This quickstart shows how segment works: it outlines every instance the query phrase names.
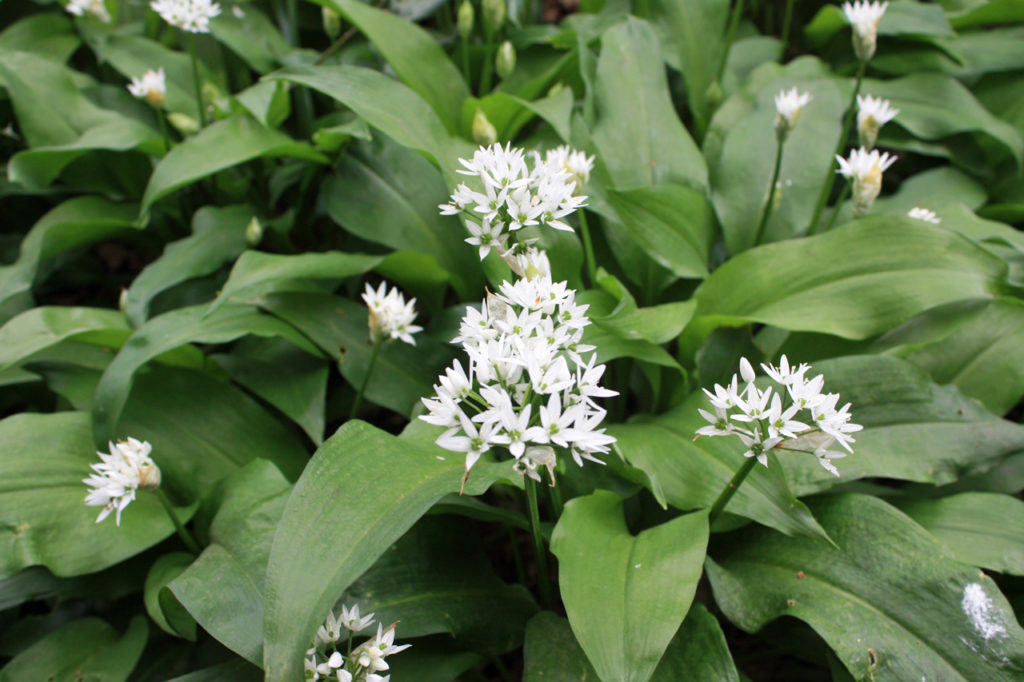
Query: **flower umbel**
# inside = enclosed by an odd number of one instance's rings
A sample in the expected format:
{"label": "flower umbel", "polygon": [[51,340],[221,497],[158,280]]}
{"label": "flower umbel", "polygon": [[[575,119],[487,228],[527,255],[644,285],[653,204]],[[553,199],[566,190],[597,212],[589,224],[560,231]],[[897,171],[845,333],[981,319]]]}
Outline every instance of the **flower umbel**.
{"label": "flower umbel", "polygon": [[161,479],[160,470],[150,457],[151,445],[129,437],[125,442],[109,443],[109,453],[97,452],[102,462],[90,465],[94,473],[82,481],[91,487],[85,499],[86,505],[103,507],[96,521],[98,523],[104,520],[111,512],[115,512],[116,525],[119,525],[121,513],[128,504],[135,499],[136,491],[139,487],[152,489],[159,487]]}
{"label": "flower umbel", "polygon": [[856,55],[861,62],[868,62],[875,52],[877,43],[877,27],[888,6],[889,2],[869,2],[859,0],[853,3],[843,2],[842,9],[853,30],[852,41]]}
{"label": "flower umbel", "polygon": [[353,649],[351,645],[351,635],[374,624],[372,613],[362,619],[358,617],[359,608],[357,604],[350,610],[343,605],[341,614],[329,613],[324,625],[320,627],[306,654],[304,662],[306,680],[332,679],[341,682],[388,682],[390,676],[377,674],[390,668],[385,658],[407,649],[412,645],[394,645],[396,621],[385,630],[379,623],[376,635]]}
{"label": "flower umbel", "polygon": [[412,299],[407,303],[398,288],[387,289],[387,284],[382,282],[376,291],[367,283],[362,297],[369,309],[369,326],[371,342],[376,343],[393,339],[399,339],[411,345],[416,345],[412,334],[422,331],[422,327],[412,324],[417,316],[414,307],[416,299]]}
{"label": "flower umbel", "polygon": [[849,159],[836,156],[840,167],[837,172],[853,182],[853,211],[856,216],[862,216],[868,211],[877,197],[881,189],[882,173],[895,162],[896,157],[876,150],[869,151],[862,147],[851,152]]}
{"label": "flower umbel", "polygon": [[921,207],[914,207],[908,211],[907,215],[911,218],[920,220],[934,224],[940,224],[941,220],[934,211]]}
{"label": "flower umbel", "polygon": [[780,140],[784,140],[797,124],[803,108],[811,99],[811,95],[807,93],[800,93],[795,87],[787,91],[785,90],[779,92],[775,97],[775,104],[777,112],[775,124],[776,134]]}
{"label": "flower umbel", "polygon": [[210,33],[209,23],[212,18],[218,16],[221,12],[219,4],[210,0],[151,0],[150,7],[171,25],[186,31],[194,33]]}
{"label": "flower umbel", "polygon": [[869,150],[874,147],[880,128],[899,113],[898,109],[892,108],[888,100],[868,96],[857,95],[858,111],[857,120],[860,145]]}
{"label": "flower umbel", "polygon": [[159,108],[163,106],[165,99],[166,89],[164,68],[160,67],[157,71],[147,70],[142,77],[133,78],[127,87],[131,94],[137,98],[144,99],[155,108]]}

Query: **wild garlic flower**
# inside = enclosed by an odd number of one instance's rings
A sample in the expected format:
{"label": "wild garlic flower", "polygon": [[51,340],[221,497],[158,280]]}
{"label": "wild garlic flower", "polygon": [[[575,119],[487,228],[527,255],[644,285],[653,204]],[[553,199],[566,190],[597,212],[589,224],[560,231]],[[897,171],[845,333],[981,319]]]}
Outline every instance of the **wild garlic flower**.
{"label": "wild garlic flower", "polygon": [[941,220],[933,211],[918,206],[913,208],[908,211],[907,215],[911,218],[920,220],[934,224],[940,224]]}
{"label": "wild garlic flower", "polygon": [[96,522],[102,522],[111,512],[115,512],[116,524],[119,526],[121,513],[127,505],[135,499],[137,489],[141,487],[151,489],[159,487],[161,480],[161,471],[150,457],[151,445],[129,437],[127,441],[109,444],[109,453],[98,452],[101,462],[90,465],[94,473],[82,481],[91,487],[84,501],[87,506],[103,506]]}
{"label": "wild garlic flower", "polygon": [[861,146],[869,150],[874,147],[880,128],[899,113],[898,109],[892,108],[888,100],[868,96],[857,95],[858,111],[857,117],[859,140]]}
{"label": "wild garlic flower", "polygon": [[140,77],[133,78],[127,88],[134,97],[144,99],[155,108],[159,108],[163,106],[165,100],[166,88],[165,73],[162,66],[157,71],[148,70]]}
{"label": "wild garlic flower", "polygon": [[880,192],[882,177],[882,173],[886,170],[896,161],[896,157],[876,150],[869,151],[862,147],[851,152],[848,160],[836,155],[840,167],[837,172],[853,182],[853,211],[856,216],[862,216],[868,211]]}
{"label": "wild garlic flower", "polygon": [[856,55],[861,62],[868,62],[875,52],[877,43],[877,27],[888,6],[889,2],[869,2],[859,0],[853,3],[843,2],[842,9],[853,30],[852,41]]}
{"label": "wild garlic flower", "polygon": [[421,399],[428,412],[419,419],[447,429],[435,442],[445,449],[465,454],[465,480],[482,454],[496,447],[506,449],[515,460],[518,472],[540,481],[538,467],[546,468],[554,485],[555,448],[569,452],[579,467],[585,459],[603,464],[595,455],[607,453],[615,439],[599,427],[606,413],[595,400],[617,394],[599,385],[606,366],[597,364],[595,353],[585,360],[581,355],[595,349],[581,342],[584,328],[591,323],[585,314],[588,306],[575,303],[575,291],[564,282],[553,282],[549,275],[503,282],[497,294],[490,294],[479,310],[469,307],[454,342],[461,343],[469,358],[468,372],[457,359],[434,386],[435,397]]}
{"label": "wild garlic flower", "polygon": [[785,90],[779,92],[775,97],[775,104],[777,112],[775,123],[776,134],[780,142],[784,140],[797,124],[803,108],[811,99],[811,95],[807,93],[800,93],[795,87],[787,91]]}
{"label": "wild garlic flower", "polygon": [[457,173],[477,178],[480,192],[464,183],[459,184],[448,203],[439,206],[442,215],[468,214],[467,226],[472,236],[465,241],[478,247],[481,260],[494,248],[503,256],[508,252],[507,242],[511,233],[528,226],[543,225],[566,231],[573,231],[562,219],[584,205],[586,197],[575,193],[580,178],[588,176],[593,162],[566,148],[552,151],[543,158],[535,151],[528,160],[523,149],[496,144],[478,149],[471,160],[459,159],[464,168]]}
{"label": "wild garlic flower", "polygon": [[110,23],[112,19],[106,7],[104,0],[69,0],[65,8],[67,12],[77,16],[82,16],[86,14],[90,14],[94,16],[103,23]]}
{"label": "wild garlic flower", "polygon": [[305,680],[329,679],[341,682],[388,682],[390,676],[382,676],[377,673],[390,669],[386,658],[407,649],[412,645],[394,645],[396,622],[385,630],[379,623],[376,635],[358,646],[347,655],[341,652],[350,650],[351,635],[374,624],[373,613],[359,619],[359,609],[357,604],[351,611],[343,605],[341,614],[329,613],[324,625],[320,627],[304,658]]}
{"label": "wild garlic flower", "polygon": [[767,466],[767,453],[773,449],[806,452],[814,455],[821,466],[834,475],[840,474],[830,460],[846,457],[846,453],[828,450],[836,442],[847,452],[852,453],[851,443],[855,442],[851,435],[864,427],[850,421],[849,403],[837,409],[839,394],[823,393],[824,378],[821,374],[809,380],[805,375],[810,368],[808,364],[790,365],[784,354],[778,367],[762,364],[762,368],[774,384],[762,390],[755,385],[756,375],[747,358],[740,359],[740,377],[734,375],[728,386],[714,385],[714,392],[704,389],[714,411],[697,410],[709,424],[697,430],[697,436],[735,436],[743,443],[745,457],[755,457],[762,465]]}
{"label": "wild garlic flower", "polygon": [[382,282],[376,291],[368,282],[362,297],[369,309],[369,327],[371,343],[376,344],[383,341],[398,339],[415,346],[415,341],[412,334],[422,331],[422,327],[412,324],[417,314],[414,309],[415,297],[406,303],[402,294],[397,288],[387,289],[386,283]]}
{"label": "wild garlic flower", "polygon": [[219,15],[221,11],[219,4],[210,0],[151,0],[150,6],[156,12],[167,22],[173,26],[192,33],[210,33],[209,23],[211,19]]}

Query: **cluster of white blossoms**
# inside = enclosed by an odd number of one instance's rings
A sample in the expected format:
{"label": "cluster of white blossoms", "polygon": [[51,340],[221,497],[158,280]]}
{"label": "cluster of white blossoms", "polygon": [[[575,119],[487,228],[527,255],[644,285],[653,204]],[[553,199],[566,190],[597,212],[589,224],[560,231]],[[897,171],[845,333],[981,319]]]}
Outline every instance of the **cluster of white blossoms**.
{"label": "cluster of white blossoms", "polygon": [[596,364],[596,353],[585,359],[581,356],[595,348],[581,343],[584,328],[590,323],[586,315],[587,306],[575,303],[575,291],[543,271],[547,258],[532,248],[524,258],[526,270],[536,274],[500,286],[498,294],[490,294],[480,309],[468,307],[455,342],[461,343],[470,360],[468,373],[457,359],[439,380],[434,397],[421,399],[429,412],[419,419],[448,429],[435,441],[443,448],[465,454],[465,479],[482,454],[497,446],[504,448],[516,459],[516,471],[539,481],[538,468],[547,468],[553,486],[557,448],[567,449],[580,467],[584,459],[602,463],[595,455],[607,453],[615,439],[599,427],[606,413],[594,400],[617,394],[599,385],[606,366]]}
{"label": "cluster of white blossoms", "polygon": [[[409,644],[395,646],[394,641],[396,622],[385,630],[379,622],[376,635],[353,649],[352,644],[353,635],[372,626],[375,621],[373,612],[365,616],[360,616],[358,604],[350,609],[344,605],[337,617],[333,612],[329,614],[323,626],[319,628],[304,660],[305,680],[336,680],[340,682],[388,682],[391,676],[378,674],[389,669],[386,657],[409,648]],[[347,653],[341,653],[342,641],[348,644],[344,647]]]}
{"label": "cluster of white blossoms", "polygon": [[853,30],[852,41],[856,55],[861,62],[868,62],[875,52],[877,43],[877,27],[888,6],[889,2],[868,2],[859,0],[852,3],[846,2],[842,4],[842,9]]}
{"label": "cluster of white blossoms", "polygon": [[914,207],[908,211],[907,215],[911,218],[935,224],[940,224],[941,220],[934,211],[921,207]]}
{"label": "cluster of white blossoms", "polygon": [[368,282],[362,297],[369,310],[369,326],[371,343],[375,344],[388,340],[399,339],[411,345],[416,345],[412,334],[422,331],[423,327],[412,324],[417,316],[414,307],[417,299],[413,298],[406,302],[403,295],[397,288],[387,289],[386,283],[382,282],[376,291]]}
{"label": "cluster of white blossoms", "polygon": [[148,70],[140,77],[133,78],[127,88],[134,97],[141,99],[146,99],[149,104],[155,108],[160,108],[165,101],[166,87],[165,73],[162,66],[157,70]]}
{"label": "cluster of white blossoms", "polygon": [[839,166],[837,172],[853,182],[853,211],[856,216],[862,216],[869,210],[880,192],[882,181],[882,173],[896,161],[896,157],[874,149],[869,151],[862,147],[851,151],[848,160],[836,155]]}
{"label": "cluster of white blossoms", "polygon": [[508,243],[511,233],[531,225],[546,225],[559,230],[572,231],[572,227],[560,220],[585,204],[586,196],[576,194],[576,190],[586,182],[593,165],[593,158],[564,146],[550,151],[543,157],[535,151],[528,158],[523,149],[497,144],[479,148],[471,160],[459,159],[464,168],[456,172],[479,179],[477,190],[464,183],[459,184],[448,203],[439,206],[443,215],[467,214],[472,218],[465,221],[472,236],[465,241],[478,247],[481,260],[494,248],[504,259],[510,250]]}
{"label": "cluster of white blossoms", "polygon": [[[776,449],[814,453],[822,467],[837,477],[839,473],[830,460],[845,457],[847,453],[828,450],[835,442],[851,454],[854,439],[849,435],[864,428],[850,421],[849,402],[837,409],[839,393],[824,393],[824,377],[819,375],[811,379],[805,377],[810,365],[791,366],[784,354],[778,367],[762,364],[763,371],[777,384],[760,391],[755,384],[756,374],[746,358],[740,359],[740,376],[734,375],[727,388],[716,384],[713,392],[704,389],[715,412],[697,410],[710,424],[697,430],[697,436],[737,436],[746,448],[745,457],[756,457],[761,464],[767,466],[767,452]],[[740,378],[745,386],[740,391]]]}
{"label": "cluster of white blossoms", "polygon": [[864,96],[857,94],[858,109],[857,120],[860,146],[870,150],[874,147],[880,128],[886,123],[891,120],[899,113],[899,109],[893,108],[888,100],[874,97],[870,95]]}
{"label": "cluster of white blossoms", "polygon": [[125,442],[109,443],[109,453],[97,452],[102,461],[91,465],[94,473],[82,481],[91,487],[85,499],[86,506],[103,506],[96,523],[104,520],[111,512],[115,512],[116,525],[119,525],[121,513],[127,505],[135,499],[137,488],[156,488],[160,485],[161,471],[149,456],[152,449],[150,444],[129,437]]}
{"label": "cluster of white blossoms", "polygon": [[151,0],[150,6],[156,12],[168,23],[183,30],[194,33],[210,33],[209,23],[212,18],[217,16],[222,12],[219,4],[210,0]]}
{"label": "cluster of white blossoms", "polygon": [[106,7],[104,0],[69,0],[65,8],[67,12],[77,16],[82,16],[86,14],[90,14],[96,17],[100,21],[104,23],[110,23],[111,17]]}
{"label": "cluster of white blossoms", "polygon": [[778,139],[783,142],[797,123],[804,107],[811,99],[811,95],[807,93],[799,93],[795,87],[789,90],[780,91],[775,97],[775,104],[777,112],[775,128]]}

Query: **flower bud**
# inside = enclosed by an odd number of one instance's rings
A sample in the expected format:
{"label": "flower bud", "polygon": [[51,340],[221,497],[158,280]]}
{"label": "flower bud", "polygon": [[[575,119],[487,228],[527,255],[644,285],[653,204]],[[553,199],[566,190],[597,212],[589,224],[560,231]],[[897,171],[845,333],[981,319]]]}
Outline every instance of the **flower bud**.
{"label": "flower bud", "polygon": [[851,4],[847,2],[842,5],[842,9],[853,30],[852,37],[852,44],[857,57],[861,62],[865,63],[871,59],[876,49],[878,24],[888,6],[888,2],[869,2],[859,0]]}
{"label": "flower bud", "polygon": [[464,0],[458,9],[457,18],[458,30],[461,38],[468,39],[473,32],[475,17],[475,13],[474,8],[470,0]]}
{"label": "flower bud", "polygon": [[184,137],[195,133],[199,130],[199,124],[197,120],[185,114],[175,112],[171,112],[166,115],[168,120]]}
{"label": "flower bud", "polygon": [[891,108],[889,101],[879,98],[875,98],[870,95],[865,96],[857,95],[858,113],[857,118],[859,143],[861,147],[870,150],[875,146],[880,128],[899,113],[898,109]]}
{"label": "flower bud", "polygon": [[565,89],[565,85],[562,81],[558,81],[549,89],[546,95],[549,98],[554,97],[561,93]]}
{"label": "flower bud", "polygon": [[852,181],[853,189],[852,205],[854,214],[859,217],[867,213],[880,192],[883,172],[895,162],[896,158],[886,153],[880,153],[876,150],[868,150],[861,148],[851,152],[849,159],[841,157],[836,157],[840,167],[838,172]]}
{"label": "flower bud", "polygon": [[263,232],[263,228],[259,220],[256,216],[253,216],[246,226],[245,236],[248,243],[253,246],[259,244],[262,239]]}
{"label": "flower bud", "polygon": [[326,6],[321,6],[321,16],[322,26],[325,33],[331,40],[335,40],[340,35],[341,29],[341,16],[333,9]]}
{"label": "flower bud", "polygon": [[119,297],[118,304],[119,311],[124,314],[126,313],[127,305],[127,289],[122,287]]}
{"label": "flower bud", "polygon": [[489,146],[495,143],[497,139],[497,132],[495,127],[489,121],[484,113],[481,109],[477,109],[472,126],[472,133],[474,141],[481,146]]}
{"label": "flower bud", "polygon": [[145,489],[156,489],[160,486],[162,477],[160,468],[151,460],[148,459],[141,462],[138,467],[139,479],[139,487]]}
{"label": "flower bud", "polygon": [[506,5],[505,0],[482,0],[482,5],[483,25],[485,34],[489,36],[493,35],[503,27],[506,17]]}
{"label": "flower bud", "polygon": [[876,164],[864,174],[855,179],[853,189],[853,213],[859,217],[867,213],[880,193],[882,182],[882,169]]}
{"label": "flower bud", "polygon": [[514,47],[511,42],[506,40],[499,46],[495,61],[495,66],[498,76],[503,80],[510,76],[514,71],[516,63],[516,52]]}

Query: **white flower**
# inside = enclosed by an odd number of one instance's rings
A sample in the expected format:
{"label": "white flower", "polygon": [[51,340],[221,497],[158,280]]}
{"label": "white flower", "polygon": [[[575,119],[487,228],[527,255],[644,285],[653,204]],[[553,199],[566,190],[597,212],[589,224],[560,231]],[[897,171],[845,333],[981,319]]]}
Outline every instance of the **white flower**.
{"label": "white flower", "polygon": [[848,160],[837,155],[836,158],[840,166],[838,173],[853,181],[853,208],[855,216],[862,216],[868,211],[880,192],[883,171],[889,168],[896,160],[896,156],[891,156],[887,153],[880,153],[876,150],[868,151],[862,147],[851,152]]}
{"label": "white flower", "polygon": [[807,93],[799,93],[795,87],[787,91],[785,90],[779,92],[775,97],[775,103],[777,114],[775,126],[776,132],[780,139],[784,139],[793,129],[797,123],[804,107],[811,99],[811,95]]}
{"label": "white flower", "polygon": [[101,463],[90,465],[94,473],[82,481],[92,488],[84,499],[87,506],[103,506],[96,522],[102,522],[111,512],[115,512],[116,524],[119,525],[121,513],[128,504],[135,499],[136,490],[140,487],[153,489],[159,486],[161,478],[160,470],[149,456],[152,449],[148,442],[141,442],[133,438],[127,440],[109,444],[109,454],[98,452]]}
{"label": "white flower", "polygon": [[877,40],[877,27],[888,6],[889,2],[870,2],[858,0],[852,4],[848,2],[843,2],[842,9],[848,21],[853,28],[853,46],[858,59],[864,62],[869,61],[875,52]]}
{"label": "white flower", "polygon": [[65,8],[70,13],[77,16],[82,16],[87,13],[91,14],[103,23],[110,23],[112,19],[105,5],[104,0],[69,0]]}
{"label": "white flower", "polygon": [[386,657],[403,651],[412,645],[393,645],[396,623],[390,626],[386,631],[382,631],[382,626],[378,623],[378,631],[375,637],[362,644],[352,652],[352,656],[358,665],[370,674],[389,669],[389,664],[385,661]]}
{"label": "white flower", "polygon": [[936,213],[928,209],[920,207],[915,207],[909,210],[907,215],[912,218],[928,222],[933,224],[937,224],[941,223],[941,219],[936,214]]}
{"label": "white flower", "polygon": [[577,189],[588,182],[593,168],[594,156],[587,156],[585,152],[574,150],[566,144],[546,152],[544,160],[545,165],[553,171],[564,170],[573,176]]}
{"label": "white flower", "polygon": [[358,604],[356,604],[350,610],[347,606],[343,605],[338,621],[339,623],[352,632],[358,632],[365,629],[374,623],[373,612],[361,617]]}
{"label": "white flower", "polygon": [[127,88],[134,97],[146,99],[149,104],[155,108],[160,108],[164,103],[166,91],[165,74],[162,66],[156,71],[148,70],[140,77],[133,78]]}
{"label": "white flower", "polygon": [[416,317],[414,306],[416,301],[415,297],[406,303],[402,294],[397,288],[387,289],[387,284],[382,282],[376,291],[367,283],[362,297],[369,309],[369,325],[371,342],[375,344],[386,340],[399,339],[411,345],[416,345],[412,335],[422,330],[422,327],[412,324]]}
{"label": "white flower", "polygon": [[208,0],[151,0],[150,7],[171,25],[186,31],[194,33],[210,33],[209,23],[212,18],[219,15],[221,11],[219,4]]}
{"label": "white flower", "polygon": [[857,117],[859,138],[861,147],[869,149],[873,148],[877,139],[878,132],[883,125],[892,119],[899,113],[898,109],[892,108],[889,101],[881,98],[875,98],[870,95],[865,96],[857,95],[858,113]]}

